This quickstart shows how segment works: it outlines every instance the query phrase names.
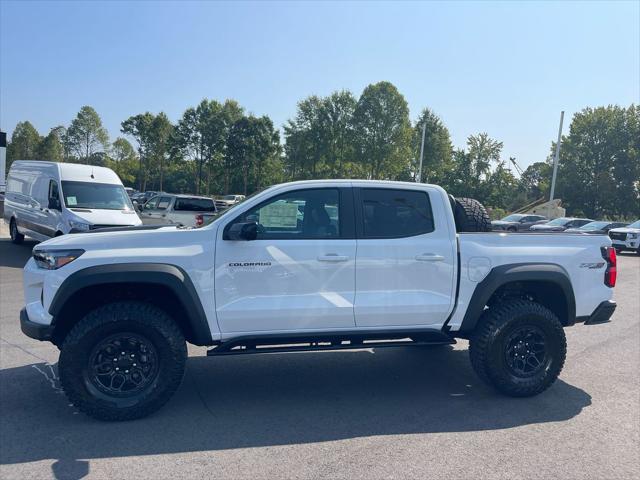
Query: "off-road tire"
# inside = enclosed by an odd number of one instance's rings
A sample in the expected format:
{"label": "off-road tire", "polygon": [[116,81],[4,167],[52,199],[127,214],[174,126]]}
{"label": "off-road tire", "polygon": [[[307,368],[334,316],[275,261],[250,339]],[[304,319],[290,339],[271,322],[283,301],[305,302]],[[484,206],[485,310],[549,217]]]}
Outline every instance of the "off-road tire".
{"label": "off-road tire", "polygon": [[455,198],[453,208],[455,223],[457,232],[486,232],[491,231],[491,224],[489,215],[483,205],[477,200],[469,198]]}
{"label": "off-road tire", "polygon": [[[151,304],[137,301],[122,301],[103,305],[90,312],[74,326],[64,340],[61,350],[58,366],[61,385],[71,403],[79,410],[96,419],[110,421],[131,420],[147,416],[160,408],[168,401],[178,388],[184,375],[187,352],[185,339],[179,327],[165,311]],[[131,334],[148,341],[155,350],[156,375],[144,389],[124,399],[99,391],[90,378],[92,352],[108,337]]]}
{"label": "off-road tire", "polygon": [[15,218],[12,218],[10,222],[10,236],[12,243],[17,244],[19,244],[23,243],[24,239],[24,235],[19,233],[16,222]]}
{"label": "off-road tire", "polygon": [[[480,319],[475,331],[470,339],[469,352],[473,369],[482,380],[504,394],[515,397],[525,397],[537,395],[551,386],[562,370],[566,356],[566,339],[562,325],[554,313],[540,304],[525,300],[508,300],[487,310]],[[545,357],[542,368],[532,376],[524,377],[513,373],[507,362],[507,341],[518,329],[534,327],[543,334],[545,345]]]}

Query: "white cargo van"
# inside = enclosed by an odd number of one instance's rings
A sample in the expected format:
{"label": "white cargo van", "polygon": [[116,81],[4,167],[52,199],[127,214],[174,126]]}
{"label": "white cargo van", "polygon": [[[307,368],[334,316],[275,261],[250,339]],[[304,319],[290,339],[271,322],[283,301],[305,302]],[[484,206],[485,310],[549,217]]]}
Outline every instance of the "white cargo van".
{"label": "white cargo van", "polygon": [[81,232],[109,227],[136,226],[141,223],[119,177],[111,169],[88,165],[42,161],[14,161],[8,175],[4,214],[5,222],[9,224],[11,238],[14,243],[21,243],[25,235],[41,241],[63,234]]}

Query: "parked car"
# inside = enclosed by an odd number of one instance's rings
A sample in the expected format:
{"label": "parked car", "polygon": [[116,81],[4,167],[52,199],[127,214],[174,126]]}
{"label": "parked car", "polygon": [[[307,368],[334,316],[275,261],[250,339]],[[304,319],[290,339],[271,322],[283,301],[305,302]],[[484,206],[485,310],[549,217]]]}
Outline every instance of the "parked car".
{"label": "parked car", "polygon": [[538,224],[531,226],[529,230],[536,232],[562,232],[570,228],[577,228],[594,221],[593,220],[580,218],[566,217],[562,217],[550,221],[546,223]]}
{"label": "parked car", "polygon": [[215,200],[216,207],[220,210],[224,210],[236,204],[241,202],[245,199],[245,195],[226,195],[221,198]]}
{"label": "parked car", "polygon": [[184,377],[188,343],[208,347],[207,356],[452,344],[456,338],[470,339],[470,363],[481,379],[503,394],[519,397],[535,396],[550,387],[560,374],[566,358],[565,328],[580,322],[590,325],[609,321],[617,305],[612,300],[616,276],[616,255],[607,236],[585,235],[548,236],[540,249],[540,238],[529,233],[500,239],[490,231],[489,217],[480,203],[467,198],[451,199],[441,187],[416,183],[351,180],[302,181],[274,186],[218,216],[211,224],[203,228],[149,227],[126,232],[108,231],[54,239],[35,248],[23,272],[25,306],[20,313],[21,331],[33,338],[52,341],[61,349],[58,365],[60,384],[72,404],[81,411],[102,420],[130,420],[148,415],[169,401]]}
{"label": "parked car", "polygon": [[517,231],[528,230],[532,225],[549,222],[547,218],[540,215],[518,214],[512,214],[500,220],[492,221],[491,224],[493,230],[509,231],[513,232]]}
{"label": "parked car", "polygon": [[143,205],[140,209],[140,217],[144,225],[163,224],[173,224],[190,227],[202,226],[211,222],[215,215],[217,210],[213,199],[207,197],[187,195],[163,194],[152,198]]}
{"label": "parked car", "polygon": [[113,226],[135,226],[141,223],[119,177],[111,169],[95,166],[43,161],[14,161],[7,177],[7,192],[5,201],[4,218],[9,225],[11,240],[15,243],[21,243],[25,235],[40,241],[63,234],[86,231]]}
{"label": "parked car", "polygon": [[618,251],[635,251],[640,255],[640,219],[625,227],[612,229],[609,232],[609,236],[613,243],[614,248]]}
{"label": "parked car", "polygon": [[137,195],[138,191],[131,187],[125,187],[125,190],[130,198],[132,198],[136,193]]}
{"label": "parked car", "polygon": [[606,234],[613,228],[618,228],[627,226],[627,224],[622,222],[600,221],[593,221],[582,226],[578,228],[569,228],[564,232],[573,233],[602,234]]}

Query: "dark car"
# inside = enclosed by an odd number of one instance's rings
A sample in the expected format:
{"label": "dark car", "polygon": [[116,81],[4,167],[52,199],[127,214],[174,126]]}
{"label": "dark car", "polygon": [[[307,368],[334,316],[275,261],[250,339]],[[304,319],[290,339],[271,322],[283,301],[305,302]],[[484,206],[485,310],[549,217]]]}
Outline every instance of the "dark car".
{"label": "dark car", "polygon": [[624,227],[628,225],[627,223],[618,222],[602,221],[593,221],[582,226],[578,228],[570,228],[564,231],[575,233],[600,234],[607,234],[611,229]]}
{"label": "dark car", "polygon": [[589,219],[569,217],[560,217],[543,224],[534,225],[530,227],[530,231],[537,232],[563,232],[570,228],[578,228],[589,223],[593,222],[593,220]]}
{"label": "dark car", "polygon": [[520,214],[511,214],[500,220],[492,221],[492,229],[498,231],[509,231],[513,232],[523,230],[528,230],[533,225],[549,221],[546,217],[538,215]]}

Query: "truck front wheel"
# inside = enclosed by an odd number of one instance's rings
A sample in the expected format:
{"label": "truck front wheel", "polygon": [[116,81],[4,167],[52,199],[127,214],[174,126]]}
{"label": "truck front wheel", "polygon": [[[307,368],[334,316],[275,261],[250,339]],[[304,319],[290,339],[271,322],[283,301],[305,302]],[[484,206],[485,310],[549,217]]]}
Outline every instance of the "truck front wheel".
{"label": "truck front wheel", "polygon": [[61,384],[71,403],[81,411],[99,420],[130,420],[143,417],[157,410],[169,400],[180,384],[184,374],[187,353],[185,340],[180,329],[167,313],[151,304],[134,301],[122,301],[104,305],[90,312],[72,328],[63,343],[58,366]]}
{"label": "truck front wheel", "polygon": [[533,396],[547,389],[556,380],[562,369],[566,356],[566,339],[562,325],[554,313],[540,304],[525,300],[508,300],[501,304],[495,305],[483,314],[470,341],[469,350],[472,366],[481,379],[502,393],[510,396],[521,397]]}

